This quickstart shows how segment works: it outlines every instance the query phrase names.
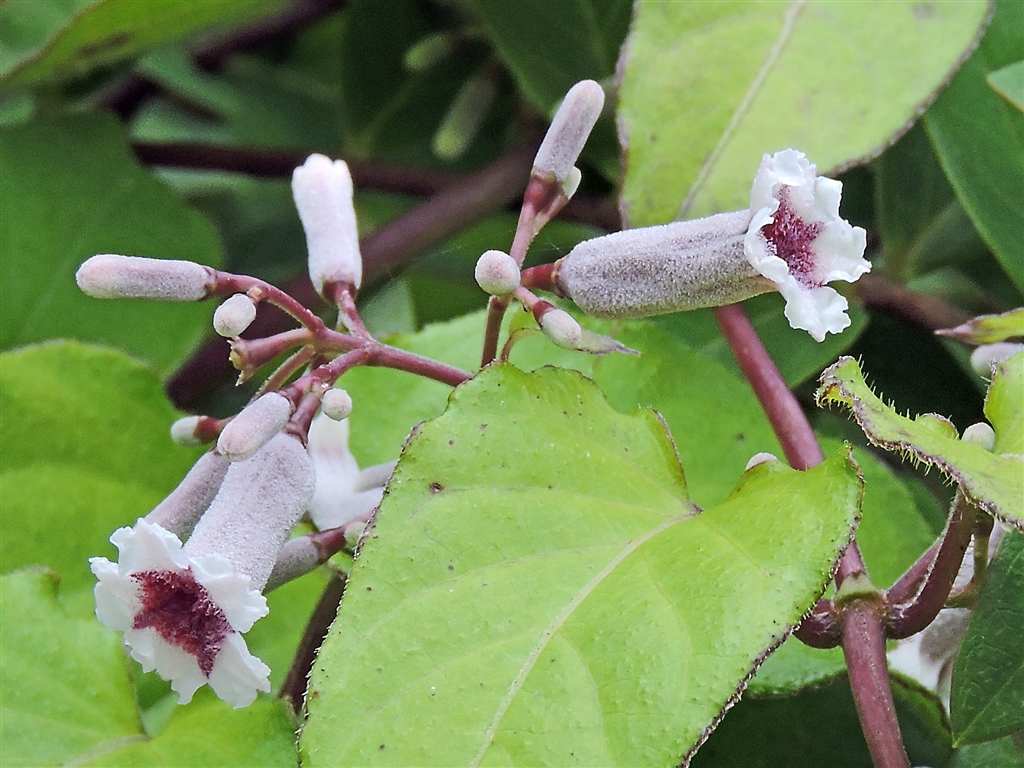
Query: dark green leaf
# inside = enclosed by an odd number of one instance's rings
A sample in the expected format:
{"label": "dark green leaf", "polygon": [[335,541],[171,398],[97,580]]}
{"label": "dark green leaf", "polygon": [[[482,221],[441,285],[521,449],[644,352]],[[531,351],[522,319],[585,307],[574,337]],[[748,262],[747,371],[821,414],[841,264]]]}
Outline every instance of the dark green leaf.
{"label": "dark green leaf", "polygon": [[166,188],[139,167],[130,155],[121,129],[111,117],[94,115],[35,122],[0,132],[4,150],[0,157],[0,194],[4,208],[4,225],[0,230],[0,347],[8,348],[54,337],[69,337],[112,344],[151,361],[164,372],[174,368],[203,335],[212,306],[127,300],[97,300],[82,294],[73,277],[81,262],[99,252],[189,260],[217,266],[220,256],[216,232],[202,216],[182,205]]}
{"label": "dark green leaf", "polygon": [[958,746],[992,740],[1024,728],[1024,648],[1020,641],[1020,629],[1024,620],[1024,534],[1008,531],[1000,544],[954,665],[950,709],[954,735]]}
{"label": "dark green leaf", "polygon": [[1024,185],[1024,114],[987,86],[985,79],[988,74],[1024,57],[1024,5],[1014,0],[1001,0],[988,30],[978,48],[925,116],[925,124],[944,168],[961,202],[980,233],[1018,288],[1024,290],[1024,239],[1019,235],[1024,229],[1024,209],[1019,203]]}

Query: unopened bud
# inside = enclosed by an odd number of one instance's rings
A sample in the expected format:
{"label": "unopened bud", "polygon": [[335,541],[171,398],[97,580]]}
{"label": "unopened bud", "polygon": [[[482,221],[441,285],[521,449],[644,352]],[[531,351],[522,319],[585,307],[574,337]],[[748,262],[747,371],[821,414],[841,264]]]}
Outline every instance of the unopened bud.
{"label": "unopened bud", "polygon": [[752,456],[748,461],[744,470],[747,471],[758,465],[771,462],[778,462],[778,458],[773,454],[766,452],[761,452]]}
{"label": "unopened bud", "polygon": [[339,388],[331,388],[324,393],[321,402],[322,412],[329,418],[335,421],[340,421],[347,418],[351,414],[353,407],[352,398],[346,390]]}
{"label": "unopened bud", "polygon": [[988,451],[992,451],[995,446],[996,437],[993,428],[988,424],[983,422],[979,422],[968,427],[964,432],[961,438],[962,441],[972,443],[978,445]]}
{"label": "unopened bud", "polygon": [[560,184],[566,180],[574,166],[603,108],[605,95],[600,85],[593,80],[583,80],[569,90],[554,117],[534,160],[533,171],[534,176],[555,178]]}
{"label": "unopened bud", "polygon": [[474,275],[479,286],[486,292],[492,295],[507,295],[520,286],[520,268],[511,256],[501,251],[495,250],[490,250],[482,254],[476,265]]}
{"label": "unopened bud", "polygon": [[992,366],[1009,358],[1024,350],[1024,344],[1008,342],[998,342],[996,343],[983,345],[976,348],[971,355],[971,365],[978,374],[986,378],[992,376]]}
{"label": "unopened bud", "polygon": [[579,243],[555,266],[558,289],[589,314],[600,317],[639,317],[737,302],[773,289],[774,285],[752,268],[745,256],[744,240],[750,221],[749,211],[713,215],[702,219],[623,231]]}
{"label": "unopened bud", "polygon": [[81,265],[76,273],[76,282],[82,291],[95,298],[139,298],[169,301],[199,301],[207,297],[215,281],[214,273],[207,267],[190,261],[148,258],[108,254],[92,256]]}
{"label": "unopened bud", "polygon": [[542,315],[539,321],[541,329],[550,340],[557,345],[569,349],[577,349],[582,339],[582,329],[577,321],[564,310],[552,309]]}
{"label": "unopened bud", "polygon": [[272,571],[263,590],[269,592],[286,583],[309,573],[321,563],[320,552],[308,535],[290,539],[284,544],[279,552]]}
{"label": "unopened bud", "polygon": [[332,161],[323,155],[313,154],[293,172],[292,183],[293,196],[306,235],[309,258],[309,272],[313,285],[322,294],[327,283],[347,283],[357,288],[361,285],[362,261],[359,246],[351,177],[347,165],[341,160]]}
{"label": "unopened bud", "polygon": [[246,330],[255,318],[257,309],[255,304],[250,297],[245,294],[235,294],[229,298],[217,308],[214,314],[213,325],[216,332],[223,337],[232,338],[236,337]]}
{"label": "unopened bud", "polygon": [[217,443],[218,450],[228,461],[235,462],[246,460],[251,457],[270,440],[282,430],[287,423],[293,411],[292,403],[285,397],[275,392],[270,392],[261,396],[246,407],[231,421],[223,429]]}
{"label": "unopened bud", "polygon": [[199,425],[201,416],[188,416],[177,420],[171,425],[170,432],[172,441],[179,445],[188,447],[201,445],[202,441],[197,435],[196,430]]}
{"label": "unopened bud", "polygon": [[146,522],[158,525],[182,539],[187,538],[216,495],[230,463],[213,450],[204,454],[196,463],[178,486],[145,517]]}

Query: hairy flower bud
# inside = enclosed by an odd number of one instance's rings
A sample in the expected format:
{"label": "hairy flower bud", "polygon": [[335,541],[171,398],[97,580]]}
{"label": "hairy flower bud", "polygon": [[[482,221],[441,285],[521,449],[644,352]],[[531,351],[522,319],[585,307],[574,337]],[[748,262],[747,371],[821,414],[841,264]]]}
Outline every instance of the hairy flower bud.
{"label": "hairy flower bud", "polygon": [[605,96],[602,87],[593,80],[584,80],[574,85],[567,93],[556,113],[536,155],[533,166],[533,176],[554,178],[561,185],[570,174],[603,108]]}
{"label": "hairy flower bud", "polygon": [[979,346],[972,352],[970,360],[973,368],[981,376],[988,378],[992,375],[992,367],[996,364],[1009,359],[1024,350],[1024,344],[1009,342],[997,342]]}
{"label": "hairy flower bud", "polygon": [[219,436],[217,447],[220,453],[229,461],[235,462],[248,459],[284,428],[292,414],[293,408],[291,401],[276,392],[268,392],[251,403],[226,425]]}
{"label": "hairy flower bud", "polygon": [[581,342],[583,334],[579,323],[566,312],[559,309],[551,309],[543,314],[539,320],[540,328],[549,339],[558,346],[570,349],[577,349]]}
{"label": "hairy flower bud", "polygon": [[197,446],[202,444],[202,440],[196,435],[196,430],[202,417],[193,415],[179,419],[172,424],[170,430],[170,434],[172,441],[179,445],[189,447]]}
{"label": "hairy flower bud", "polygon": [[520,285],[520,267],[511,256],[501,251],[495,250],[489,250],[480,256],[476,265],[474,275],[479,286],[486,292],[492,295],[507,295]]}
{"label": "hairy flower bud", "polygon": [[214,272],[207,267],[190,261],[148,258],[111,254],[100,254],[92,257],[83,263],[76,273],[76,282],[82,291],[95,298],[137,298],[186,302],[203,300],[209,295],[215,281]]}
{"label": "hairy flower bud", "polygon": [[982,422],[978,422],[966,428],[960,440],[978,445],[988,451],[992,451],[995,447],[996,437],[993,429],[989,424]]}
{"label": "hairy flower bud", "polygon": [[361,285],[362,265],[355,212],[353,204],[353,186],[347,165],[341,160],[332,161],[323,155],[313,154],[293,172],[292,187],[295,203],[306,234],[309,259],[309,274],[315,288],[323,296],[325,284],[334,283],[347,283],[357,288]]}
{"label": "hairy flower bud", "polygon": [[215,451],[209,451],[200,458],[177,487],[144,518],[147,522],[157,525],[183,539],[189,535],[216,495],[230,464],[227,460]]}
{"label": "hairy flower bud", "polygon": [[248,328],[255,318],[257,309],[255,304],[250,297],[245,294],[241,293],[232,296],[220,305],[214,313],[213,324],[216,333],[227,338],[233,338],[238,336]]}
{"label": "hairy flower bud", "polygon": [[321,407],[324,415],[333,420],[338,421],[348,418],[353,409],[353,405],[351,397],[346,390],[339,388],[332,388],[324,392],[321,403]]}
{"label": "hairy flower bud", "polygon": [[766,452],[761,452],[752,456],[748,461],[744,471],[748,471],[754,467],[764,463],[778,462],[778,458],[773,454]]}

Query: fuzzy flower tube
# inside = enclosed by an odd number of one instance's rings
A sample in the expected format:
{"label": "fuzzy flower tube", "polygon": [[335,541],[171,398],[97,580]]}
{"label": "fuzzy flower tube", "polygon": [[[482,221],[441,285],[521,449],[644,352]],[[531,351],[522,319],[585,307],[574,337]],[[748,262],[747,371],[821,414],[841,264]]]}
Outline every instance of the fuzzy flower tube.
{"label": "fuzzy flower tube", "polygon": [[601,317],[638,317],[733,303],[776,289],[786,300],[785,315],[793,327],[808,331],[819,342],[829,333],[839,333],[850,325],[847,300],[825,284],[835,280],[853,282],[872,268],[864,258],[866,232],[839,217],[841,182],[816,175],[816,167],[800,152],[790,149],[764,156],[754,181],[750,209],[652,227],[633,229],[582,242],[556,264],[553,278],[556,289],[590,314]]}
{"label": "fuzzy flower tube", "polygon": [[238,708],[252,704],[258,691],[269,692],[269,668],[249,652],[242,635],[269,611],[262,593],[288,535],[309,504],[316,483],[311,460],[303,444],[291,434],[279,433],[251,458],[231,464],[213,500],[183,547],[177,535],[144,518],[133,527],[118,529],[110,538],[120,552],[116,564],[100,556],[89,561],[98,581],[95,591],[97,617],[110,628],[122,632],[131,654],[148,671],[156,670],[179,695],[179,703],[188,703],[198,688],[208,683],[219,697]]}

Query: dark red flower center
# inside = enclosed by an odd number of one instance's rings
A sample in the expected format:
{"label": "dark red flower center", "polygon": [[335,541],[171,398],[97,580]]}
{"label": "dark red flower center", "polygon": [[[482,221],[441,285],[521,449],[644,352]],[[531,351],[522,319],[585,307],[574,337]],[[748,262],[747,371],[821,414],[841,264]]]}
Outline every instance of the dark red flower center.
{"label": "dark red flower center", "polygon": [[223,641],[232,630],[223,611],[212,599],[206,589],[194,579],[189,570],[181,572],[165,571],[148,571],[131,574],[140,585],[142,607],[133,620],[133,629],[154,628],[168,643],[178,646],[195,657],[202,672],[208,679]]}
{"label": "dark red flower center", "polygon": [[824,227],[822,222],[807,222],[801,219],[790,202],[787,188],[783,187],[778,196],[779,206],[773,217],[773,221],[760,229],[766,239],[773,254],[783,259],[788,264],[790,273],[802,284],[809,287],[820,287],[823,283],[814,278],[815,257],[811,246]]}

